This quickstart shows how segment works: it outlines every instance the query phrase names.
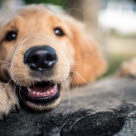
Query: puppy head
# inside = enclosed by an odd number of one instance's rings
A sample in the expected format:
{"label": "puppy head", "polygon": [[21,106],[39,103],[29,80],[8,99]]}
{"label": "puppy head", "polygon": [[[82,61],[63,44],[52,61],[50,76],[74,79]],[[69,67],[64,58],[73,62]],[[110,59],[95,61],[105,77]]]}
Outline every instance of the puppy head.
{"label": "puppy head", "polygon": [[25,104],[31,108],[38,110],[45,110],[54,108],[58,104],[60,100],[60,90],[63,83],[67,81],[68,78],[71,78],[71,85],[74,86],[81,85],[94,81],[96,77],[100,75],[103,71],[105,66],[104,60],[99,49],[90,39],[88,35],[84,32],[84,28],[82,28],[82,25],[70,17],[56,15],[48,10],[42,6],[28,6],[20,11],[3,27],[0,33],[0,63],[1,69],[0,76],[2,81],[7,81],[11,78],[14,83],[18,86],[18,91]]}

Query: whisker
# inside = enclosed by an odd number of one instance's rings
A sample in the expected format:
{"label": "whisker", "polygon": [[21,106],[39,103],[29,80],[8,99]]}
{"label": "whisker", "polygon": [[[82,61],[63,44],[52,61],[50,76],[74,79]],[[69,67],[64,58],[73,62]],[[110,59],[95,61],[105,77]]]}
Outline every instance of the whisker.
{"label": "whisker", "polygon": [[90,84],[77,72],[73,69],[71,67],[71,72],[73,72],[75,74],[88,85]]}
{"label": "whisker", "polygon": [[17,84],[13,84],[15,85],[14,88],[14,94],[16,91]]}
{"label": "whisker", "polygon": [[0,63],[5,63],[12,64],[10,62],[6,61],[0,61]]}
{"label": "whisker", "polygon": [[70,100],[71,100],[70,90],[66,81],[65,79],[65,81],[66,86],[68,93],[68,98],[69,96],[68,101],[68,106],[69,108],[71,104]]}
{"label": "whisker", "polygon": [[6,90],[8,86],[12,79],[11,78],[8,82],[7,84],[6,82],[5,90]]}
{"label": "whisker", "polygon": [[91,57],[93,55],[91,54],[87,55],[85,55],[75,56],[75,59],[82,58]]}
{"label": "whisker", "polygon": [[7,64],[5,63],[0,65],[0,69],[4,68],[2,67],[4,66],[8,66],[9,68],[10,64]]}
{"label": "whisker", "polygon": [[25,103],[22,97],[20,91],[21,93],[20,87],[19,89],[19,94],[20,98],[24,104],[25,104]]}
{"label": "whisker", "polygon": [[[18,86],[19,87],[18,94],[19,92],[19,96],[23,103],[25,104],[25,103],[21,95],[21,91],[24,93],[21,88],[22,87]],[[16,83],[17,81],[18,80],[15,81]],[[17,83],[16,86],[17,88]],[[19,80],[21,79],[17,79]],[[16,89],[15,87],[14,89]]]}

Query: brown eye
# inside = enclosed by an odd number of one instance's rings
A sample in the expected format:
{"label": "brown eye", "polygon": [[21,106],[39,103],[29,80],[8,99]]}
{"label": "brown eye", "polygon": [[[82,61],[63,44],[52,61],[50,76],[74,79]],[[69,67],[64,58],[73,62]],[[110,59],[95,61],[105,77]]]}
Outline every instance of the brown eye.
{"label": "brown eye", "polygon": [[6,36],[5,40],[7,41],[11,41],[16,40],[17,36],[17,32],[13,31],[9,31]]}
{"label": "brown eye", "polygon": [[57,27],[53,29],[55,30],[54,31],[55,35],[60,36],[64,36],[65,35],[62,29],[58,27]]}

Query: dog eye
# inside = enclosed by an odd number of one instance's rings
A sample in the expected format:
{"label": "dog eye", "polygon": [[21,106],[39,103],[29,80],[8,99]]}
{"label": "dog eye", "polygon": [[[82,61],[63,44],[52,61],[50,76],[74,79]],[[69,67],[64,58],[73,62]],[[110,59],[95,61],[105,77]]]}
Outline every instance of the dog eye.
{"label": "dog eye", "polygon": [[17,32],[11,31],[7,33],[5,40],[8,41],[16,40],[17,36]]}
{"label": "dog eye", "polygon": [[58,27],[57,27],[53,29],[55,30],[54,31],[55,35],[60,36],[64,36],[65,35],[62,29]]}

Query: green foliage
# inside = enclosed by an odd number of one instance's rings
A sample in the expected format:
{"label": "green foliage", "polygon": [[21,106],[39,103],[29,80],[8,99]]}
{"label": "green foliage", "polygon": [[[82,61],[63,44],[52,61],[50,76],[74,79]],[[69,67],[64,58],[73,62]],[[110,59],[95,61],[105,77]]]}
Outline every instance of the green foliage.
{"label": "green foliage", "polygon": [[103,75],[103,77],[108,76],[114,74],[112,75],[116,74],[114,73],[117,72],[118,69],[119,71],[120,66],[123,62],[129,58],[128,56],[110,56],[108,59],[108,68],[107,72]]}
{"label": "green foliage", "polygon": [[39,4],[40,3],[48,3],[56,5],[65,6],[68,0],[24,0],[26,4],[30,4],[35,3]]}

